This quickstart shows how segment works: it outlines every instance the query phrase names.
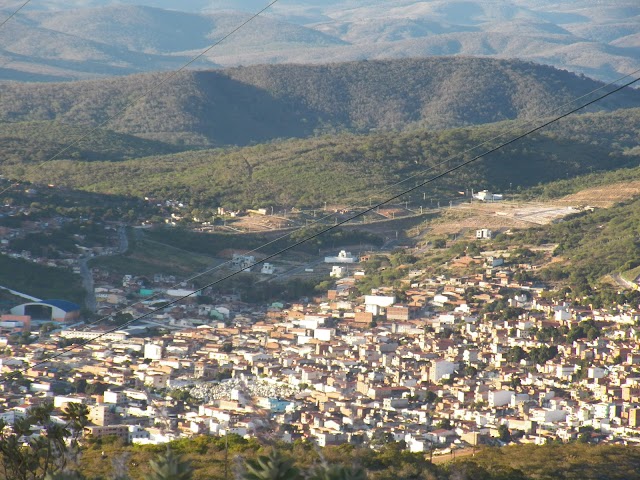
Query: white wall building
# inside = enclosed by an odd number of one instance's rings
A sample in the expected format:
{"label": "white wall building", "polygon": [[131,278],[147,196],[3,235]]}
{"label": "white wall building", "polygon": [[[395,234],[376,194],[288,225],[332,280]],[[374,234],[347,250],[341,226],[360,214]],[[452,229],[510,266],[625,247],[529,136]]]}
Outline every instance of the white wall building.
{"label": "white wall building", "polygon": [[344,251],[346,250],[341,250],[337,256],[333,256],[325,257],[324,262],[327,263],[345,263],[349,264],[358,262],[358,258],[357,258],[350,252]]}
{"label": "white wall building", "polygon": [[273,275],[274,273],[274,265],[270,263],[264,263],[261,268],[261,274],[269,275]]}
{"label": "white wall building", "polygon": [[479,239],[491,239],[493,235],[493,234],[492,230],[488,229],[484,228],[486,229],[482,229],[476,230],[476,238]]}
{"label": "white wall building", "polygon": [[514,393],[510,391],[506,390],[498,390],[494,391],[488,391],[488,403],[490,407],[498,407],[508,405],[510,404]]}
{"label": "white wall building", "polygon": [[433,362],[430,368],[429,373],[429,379],[434,382],[436,382],[440,380],[446,376],[453,374],[458,366],[456,363],[445,360],[438,360]]}
{"label": "white wall building", "polygon": [[148,343],[150,344],[145,344],[144,351],[144,359],[158,360],[162,359],[163,347],[160,345],[154,344]]}
{"label": "white wall building", "polygon": [[382,309],[392,306],[395,302],[395,296],[387,296],[365,295],[365,310],[375,315],[379,315]]}

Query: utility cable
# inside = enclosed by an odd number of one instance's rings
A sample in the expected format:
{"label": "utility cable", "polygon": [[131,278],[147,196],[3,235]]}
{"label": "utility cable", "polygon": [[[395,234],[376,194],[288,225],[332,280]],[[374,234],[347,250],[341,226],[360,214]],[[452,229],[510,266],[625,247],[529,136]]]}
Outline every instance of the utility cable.
{"label": "utility cable", "polygon": [[[472,147],[462,152],[452,155],[444,160],[430,167],[425,171],[414,174],[384,188],[378,192],[378,196],[418,176],[434,170],[439,167],[448,163],[452,160],[460,157],[507,135],[525,126],[533,123],[535,119],[527,121]],[[640,73],[640,68],[607,84],[601,86],[554,109],[548,116],[553,113],[557,112],[570,105],[603,89],[613,85],[637,73]],[[178,288],[182,283],[189,282],[220,269],[231,264],[230,260],[191,276],[176,283],[176,284],[167,288],[171,289]],[[83,329],[89,328],[112,318],[116,315],[123,313],[130,308],[142,304],[141,300],[120,308],[108,315],[101,317],[94,321],[84,325]],[[300,227],[245,253],[248,255],[259,252],[260,250],[272,245],[289,237],[293,234],[302,231],[310,226],[306,226]],[[332,213],[312,222],[311,226],[316,225],[323,221],[333,217]],[[159,293],[146,298],[145,302],[161,297]],[[347,209],[361,208],[364,206],[350,205]],[[269,282],[275,278],[267,279]],[[282,276],[276,274],[276,278]],[[124,327],[121,325],[118,330]]]}
{"label": "utility cable", "polygon": [[0,28],[1,28],[10,20],[15,16],[25,7],[31,2],[31,0],[27,0],[21,5],[6,18],[0,23]]}
{"label": "utility cable", "polygon": [[303,244],[343,225],[411,192],[431,183],[477,161],[490,154],[495,152],[555,123],[562,119],[571,115],[640,81],[640,77],[634,79],[599,97],[581,105],[565,113],[546,121],[503,143],[452,167],[420,183],[371,206],[365,210],[309,236],[239,270],[207,284],[191,293],[180,297],[133,319],[120,326],[108,330],[99,334],[94,338],[66,348],[43,361],[39,362],[28,368],[35,368],[74,350],[87,345],[104,336],[117,331],[149,316],[163,310],[191,297],[201,291],[236,276],[241,273],[287,252]]}
{"label": "utility cable", "polygon": [[[155,90],[163,86],[228,38],[251,22],[279,1],[280,0],[272,0],[269,4],[253,15],[209,46],[176,70],[172,71],[162,79],[153,84],[125,105],[96,126],[92,128],[52,156],[46,160],[38,164],[33,168],[38,168],[44,164],[58,158],[63,154],[89,137],[112,121],[112,120],[121,115],[131,107],[146,97]],[[11,184],[0,192],[1,195],[18,184]]]}
{"label": "utility cable", "polygon": [[[488,139],[465,150],[450,156],[425,170],[409,176],[393,184],[386,186],[377,192],[378,196],[401,185],[414,178],[434,170],[439,167],[447,164],[451,161],[462,156],[472,152],[494,141],[513,133],[527,125],[534,123],[537,119],[532,119],[515,126],[500,134]],[[272,240],[245,253],[247,255],[257,253],[261,250],[287,238],[296,233],[318,224],[334,216],[333,214],[328,214],[316,220],[312,220],[311,225],[302,226]],[[603,85],[589,92],[571,100],[549,112],[546,116],[550,116],[554,113],[560,111],[566,107],[599,91],[615,84],[637,73],[640,73],[640,69],[636,70],[613,81]],[[212,273],[231,264],[231,259],[213,267],[204,270],[178,282],[174,285],[167,288],[171,289],[178,288],[182,283],[191,282],[201,277]],[[108,315],[86,324],[83,328],[87,328],[100,323],[120,313],[124,313],[128,309],[141,303],[141,300],[130,304],[115,311]],[[360,208],[366,208],[362,205],[352,205],[346,207],[350,210]],[[160,297],[158,293],[144,299],[147,301]]]}

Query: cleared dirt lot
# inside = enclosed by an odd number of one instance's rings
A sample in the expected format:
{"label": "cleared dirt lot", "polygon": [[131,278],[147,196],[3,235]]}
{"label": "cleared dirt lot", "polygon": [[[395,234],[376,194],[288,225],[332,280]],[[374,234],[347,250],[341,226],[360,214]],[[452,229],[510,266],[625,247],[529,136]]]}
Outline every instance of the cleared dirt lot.
{"label": "cleared dirt lot", "polygon": [[577,212],[578,210],[570,206],[552,203],[526,202],[506,202],[462,204],[444,212],[442,217],[430,226],[430,234],[446,234],[459,233],[469,230],[487,228],[496,231],[514,228],[528,228],[533,226],[544,225],[570,214]]}
{"label": "cleared dirt lot", "polygon": [[616,203],[628,200],[640,194],[640,181],[632,181],[585,189],[577,193],[566,196],[553,203],[568,205],[589,205],[604,208],[610,207]]}

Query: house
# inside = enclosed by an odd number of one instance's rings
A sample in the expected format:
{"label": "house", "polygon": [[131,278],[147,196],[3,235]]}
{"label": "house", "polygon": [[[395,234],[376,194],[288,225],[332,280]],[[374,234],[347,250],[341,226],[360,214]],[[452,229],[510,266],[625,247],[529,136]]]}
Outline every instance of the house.
{"label": "house", "polygon": [[358,258],[354,256],[351,252],[348,252],[342,249],[337,256],[331,256],[325,257],[324,262],[327,263],[358,263]]}
{"label": "house", "polygon": [[262,265],[260,274],[271,275],[275,274],[274,273],[274,268],[273,264],[266,262]]}
{"label": "house", "polygon": [[482,229],[476,230],[476,238],[479,239],[491,239],[493,235],[493,234],[492,230],[488,229],[484,228],[486,229]]}
{"label": "house", "polygon": [[503,200],[503,195],[501,194],[496,194],[492,193],[487,190],[483,190],[474,194],[473,193],[473,198],[481,201],[488,202],[499,201]]}

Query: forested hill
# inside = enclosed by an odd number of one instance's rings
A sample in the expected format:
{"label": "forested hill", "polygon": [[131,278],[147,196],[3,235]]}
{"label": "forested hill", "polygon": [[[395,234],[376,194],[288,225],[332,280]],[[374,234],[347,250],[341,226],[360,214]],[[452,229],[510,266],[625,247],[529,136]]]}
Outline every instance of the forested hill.
{"label": "forested hill", "polygon": [[[152,196],[179,198],[199,206],[254,207],[273,205],[304,207],[320,205],[324,202],[366,202],[379,191],[411,176],[423,180],[470,156],[466,154],[450,162],[443,161],[501,134],[501,140],[511,138],[521,130],[520,122],[502,122],[495,124],[434,132],[425,130],[400,133],[379,132],[366,135],[347,134],[307,139],[298,139],[240,148],[221,148],[117,161],[88,159],[62,160],[38,164],[38,169],[6,164],[3,169],[7,176],[23,178],[39,183],[51,183],[103,193],[128,195],[137,197]],[[567,118],[550,128],[536,133],[438,181],[425,190],[433,197],[457,195],[456,191],[474,188],[503,189],[534,186],[539,183],[625,167],[638,167],[637,133],[640,129],[640,109],[627,109],[609,113],[597,113]],[[473,152],[478,153],[498,144],[496,140]]]}
{"label": "forested hill", "polygon": [[[184,72],[170,79],[167,83],[115,120],[109,127],[117,131],[160,141],[191,145],[246,145],[280,138],[303,137],[336,131],[368,132],[373,130],[404,129],[415,127],[446,128],[548,114],[556,107],[601,85],[596,81],[554,68],[515,60],[433,57],[435,58],[353,62],[318,66],[304,65],[282,65],[254,66],[215,71]],[[84,126],[95,126],[165,78],[166,73],[58,84],[3,84],[0,100],[0,122],[55,121]],[[640,91],[628,89],[599,103],[597,108],[609,110],[640,106]]]}

